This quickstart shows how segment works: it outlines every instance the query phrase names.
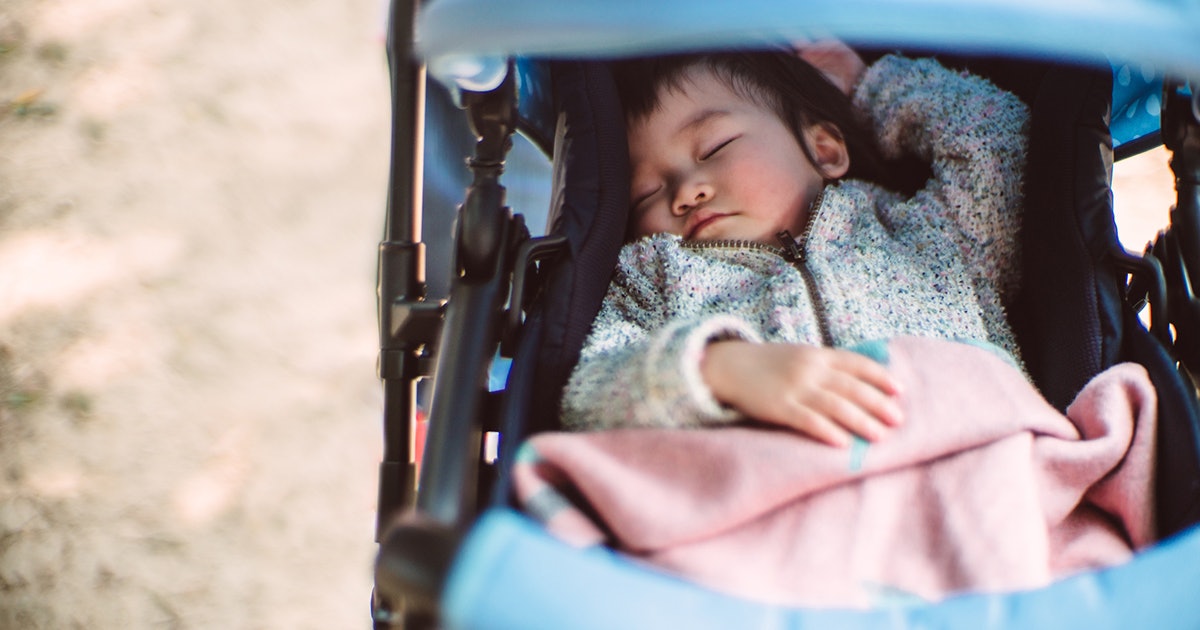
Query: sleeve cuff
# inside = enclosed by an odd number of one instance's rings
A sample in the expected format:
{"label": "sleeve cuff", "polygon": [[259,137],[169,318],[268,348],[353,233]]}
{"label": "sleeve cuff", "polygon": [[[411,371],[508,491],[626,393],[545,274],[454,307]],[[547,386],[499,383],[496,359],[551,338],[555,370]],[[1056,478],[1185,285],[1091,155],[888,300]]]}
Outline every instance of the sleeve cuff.
{"label": "sleeve cuff", "polygon": [[[678,325],[660,337],[663,347],[657,352],[651,352],[651,356],[676,357],[674,365],[646,366],[659,374],[657,380],[668,374],[674,374],[681,380],[674,385],[663,383],[669,389],[679,388],[680,398],[652,396],[653,400],[664,403],[662,408],[650,410],[660,418],[693,418],[698,425],[728,423],[741,419],[741,414],[720,404],[704,381],[701,371],[701,364],[706,347],[712,342],[733,339],[760,342],[761,338],[751,326],[739,318],[728,316],[717,316],[689,325]],[[683,408],[669,408],[678,405]]]}

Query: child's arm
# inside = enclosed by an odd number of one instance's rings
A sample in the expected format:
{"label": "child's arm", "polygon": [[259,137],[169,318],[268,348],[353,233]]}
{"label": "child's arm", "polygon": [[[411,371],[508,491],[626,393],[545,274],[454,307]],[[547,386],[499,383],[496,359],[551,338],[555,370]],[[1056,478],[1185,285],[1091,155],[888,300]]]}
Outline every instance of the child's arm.
{"label": "child's arm", "polygon": [[900,425],[902,418],[896,398],[900,388],[881,364],[851,351],[807,345],[748,341],[755,336],[740,319],[724,316],[677,322],[657,331],[647,331],[627,319],[613,316],[619,307],[607,300],[564,395],[564,426],[577,431],[638,427],[682,428],[724,424],[748,418],[789,429],[834,446],[848,446],[851,433],[872,441],[886,436],[888,427]]}
{"label": "child's arm", "polygon": [[661,288],[669,280],[662,274],[661,261],[641,243],[622,251],[622,259],[563,397],[563,425],[570,430],[592,430],[637,427],[697,427],[725,424],[750,418],[785,427],[834,445],[845,445],[850,432],[872,440],[900,421],[894,396],[898,387],[879,363],[847,351],[794,344],[758,342],[758,333],[742,319],[725,315],[680,317],[668,311]]}
{"label": "child's arm", "polygon": [[619,266],[563,395],[562,416],[564,427],[575,431],[635,427],[694,427],[733,422],[742,417],[713,398],[700,373],[700,362],[705,346],[711,341],[730,338],[757,339],[757,333],[741,319],[729,316],[683,317],[668,312],[661,289],[667,280],[656,252],[643,241],[622,251]]}
{"label": "child's arm", "polygon": [[854,103],[867,114],[886,156],[914,155],[931,163],[933,177],[920,192],[886,218],[899,228],[929,232],[927,238],[952,238],[980,275],[1001,292],[1011,291],[1015,282],[1015,258],[1022,203],[1022,184],[1028,122],[1028,108],[1015,96],[1000,89],[981,77],[948,70],[932,59],[913,60],[887,55],[867,69],[853,95]]}

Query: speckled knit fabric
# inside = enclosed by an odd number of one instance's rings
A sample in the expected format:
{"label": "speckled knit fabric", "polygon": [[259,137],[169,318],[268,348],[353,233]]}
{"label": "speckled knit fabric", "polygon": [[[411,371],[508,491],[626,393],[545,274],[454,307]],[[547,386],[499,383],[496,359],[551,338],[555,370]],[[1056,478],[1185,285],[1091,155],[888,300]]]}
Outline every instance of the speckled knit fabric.
{"label": "speckled knit fabric", "polygon": [[1020,363],[1016,342],[1000,300],[1017,289],[1018,235],[1028,112],[1020,100],[979,77],[952,72],[935,61],[886,56],[870,67],[855,90],[853,102],[871,123],[887,156],[911,154],[931,162],[933,178],[910,199],[861,180],[845,180],[829,186],[798,246],[802,256],[794,260],[782,247],[688,243],[673,235],[655,235],[624,246],[608,292],[563,397],[563,426],[576,430],[639,426],[690,427],[739,420],[739,414],[718,404],[700,377],[699,363],[706,342],[723,338],[805,343],[843,347],[907,334],[983,342],[1004,348]]}

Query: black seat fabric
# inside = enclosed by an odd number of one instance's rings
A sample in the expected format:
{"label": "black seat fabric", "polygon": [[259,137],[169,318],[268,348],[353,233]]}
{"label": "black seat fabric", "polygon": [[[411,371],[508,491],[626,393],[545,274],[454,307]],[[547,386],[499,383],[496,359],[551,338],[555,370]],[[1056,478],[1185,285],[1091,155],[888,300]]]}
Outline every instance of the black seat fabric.
{"label": "black seat fabric", "polygon": [[1108,125],[1111,74],[1077,69],[1057,69],[1048,75],[1032,104],[1031,136],[1026,185],[1026,211],[1023,224],[1023,248],[1022,293],[1010,315],[1018,331],[1029,370],[1045,397],[1056,407],[1063,410],[1091,377],[1118,360],[1122,334],[1121,289],[1117,275],[1110,271],[1098,272],[1117,243],[1109,186],[1112,164]]}
{"label": "black seat fabric", "polygon": [[624,233],[629,199],[628,158],[623,116],[608,65],[597,61],[559,61],[551,64],[557,119],[554,148],[554,169],[548,232],[565,236],[569,243],[567,256],[556,261],[546,281],[538,315],[542,323],[541,338],[536,352],[535,389],[532,393],[532,417],[528,429],[533,432],[557,428],[560,393],[575,363],[609,283]]}

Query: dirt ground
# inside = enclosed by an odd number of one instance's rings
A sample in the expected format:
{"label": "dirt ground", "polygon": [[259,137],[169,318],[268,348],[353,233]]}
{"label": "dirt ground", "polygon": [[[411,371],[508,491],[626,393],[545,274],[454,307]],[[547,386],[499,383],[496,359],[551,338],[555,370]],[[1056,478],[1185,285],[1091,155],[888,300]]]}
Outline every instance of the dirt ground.
{"label": "dirt ground", "polygon": [[[0,517],[0,630],[87,628],[320,629],[367,628],[381,400],[375,369],[374,264],[386,195],[388,98],[377,0],[0,0]],[[1120,167],[1117,200],[1130,218],[1127,243],[1136,250],[1156,231],[1172,191],[1159,151]],[[1150,185],[1166,192],[1144,196]]]}
{"label": "dirt ground", "polygon": [[203,0],[0,0],[0,628],[367,628],[381,396],[375,374],[374,268],[386,191],[388,92],[377,0]]}

